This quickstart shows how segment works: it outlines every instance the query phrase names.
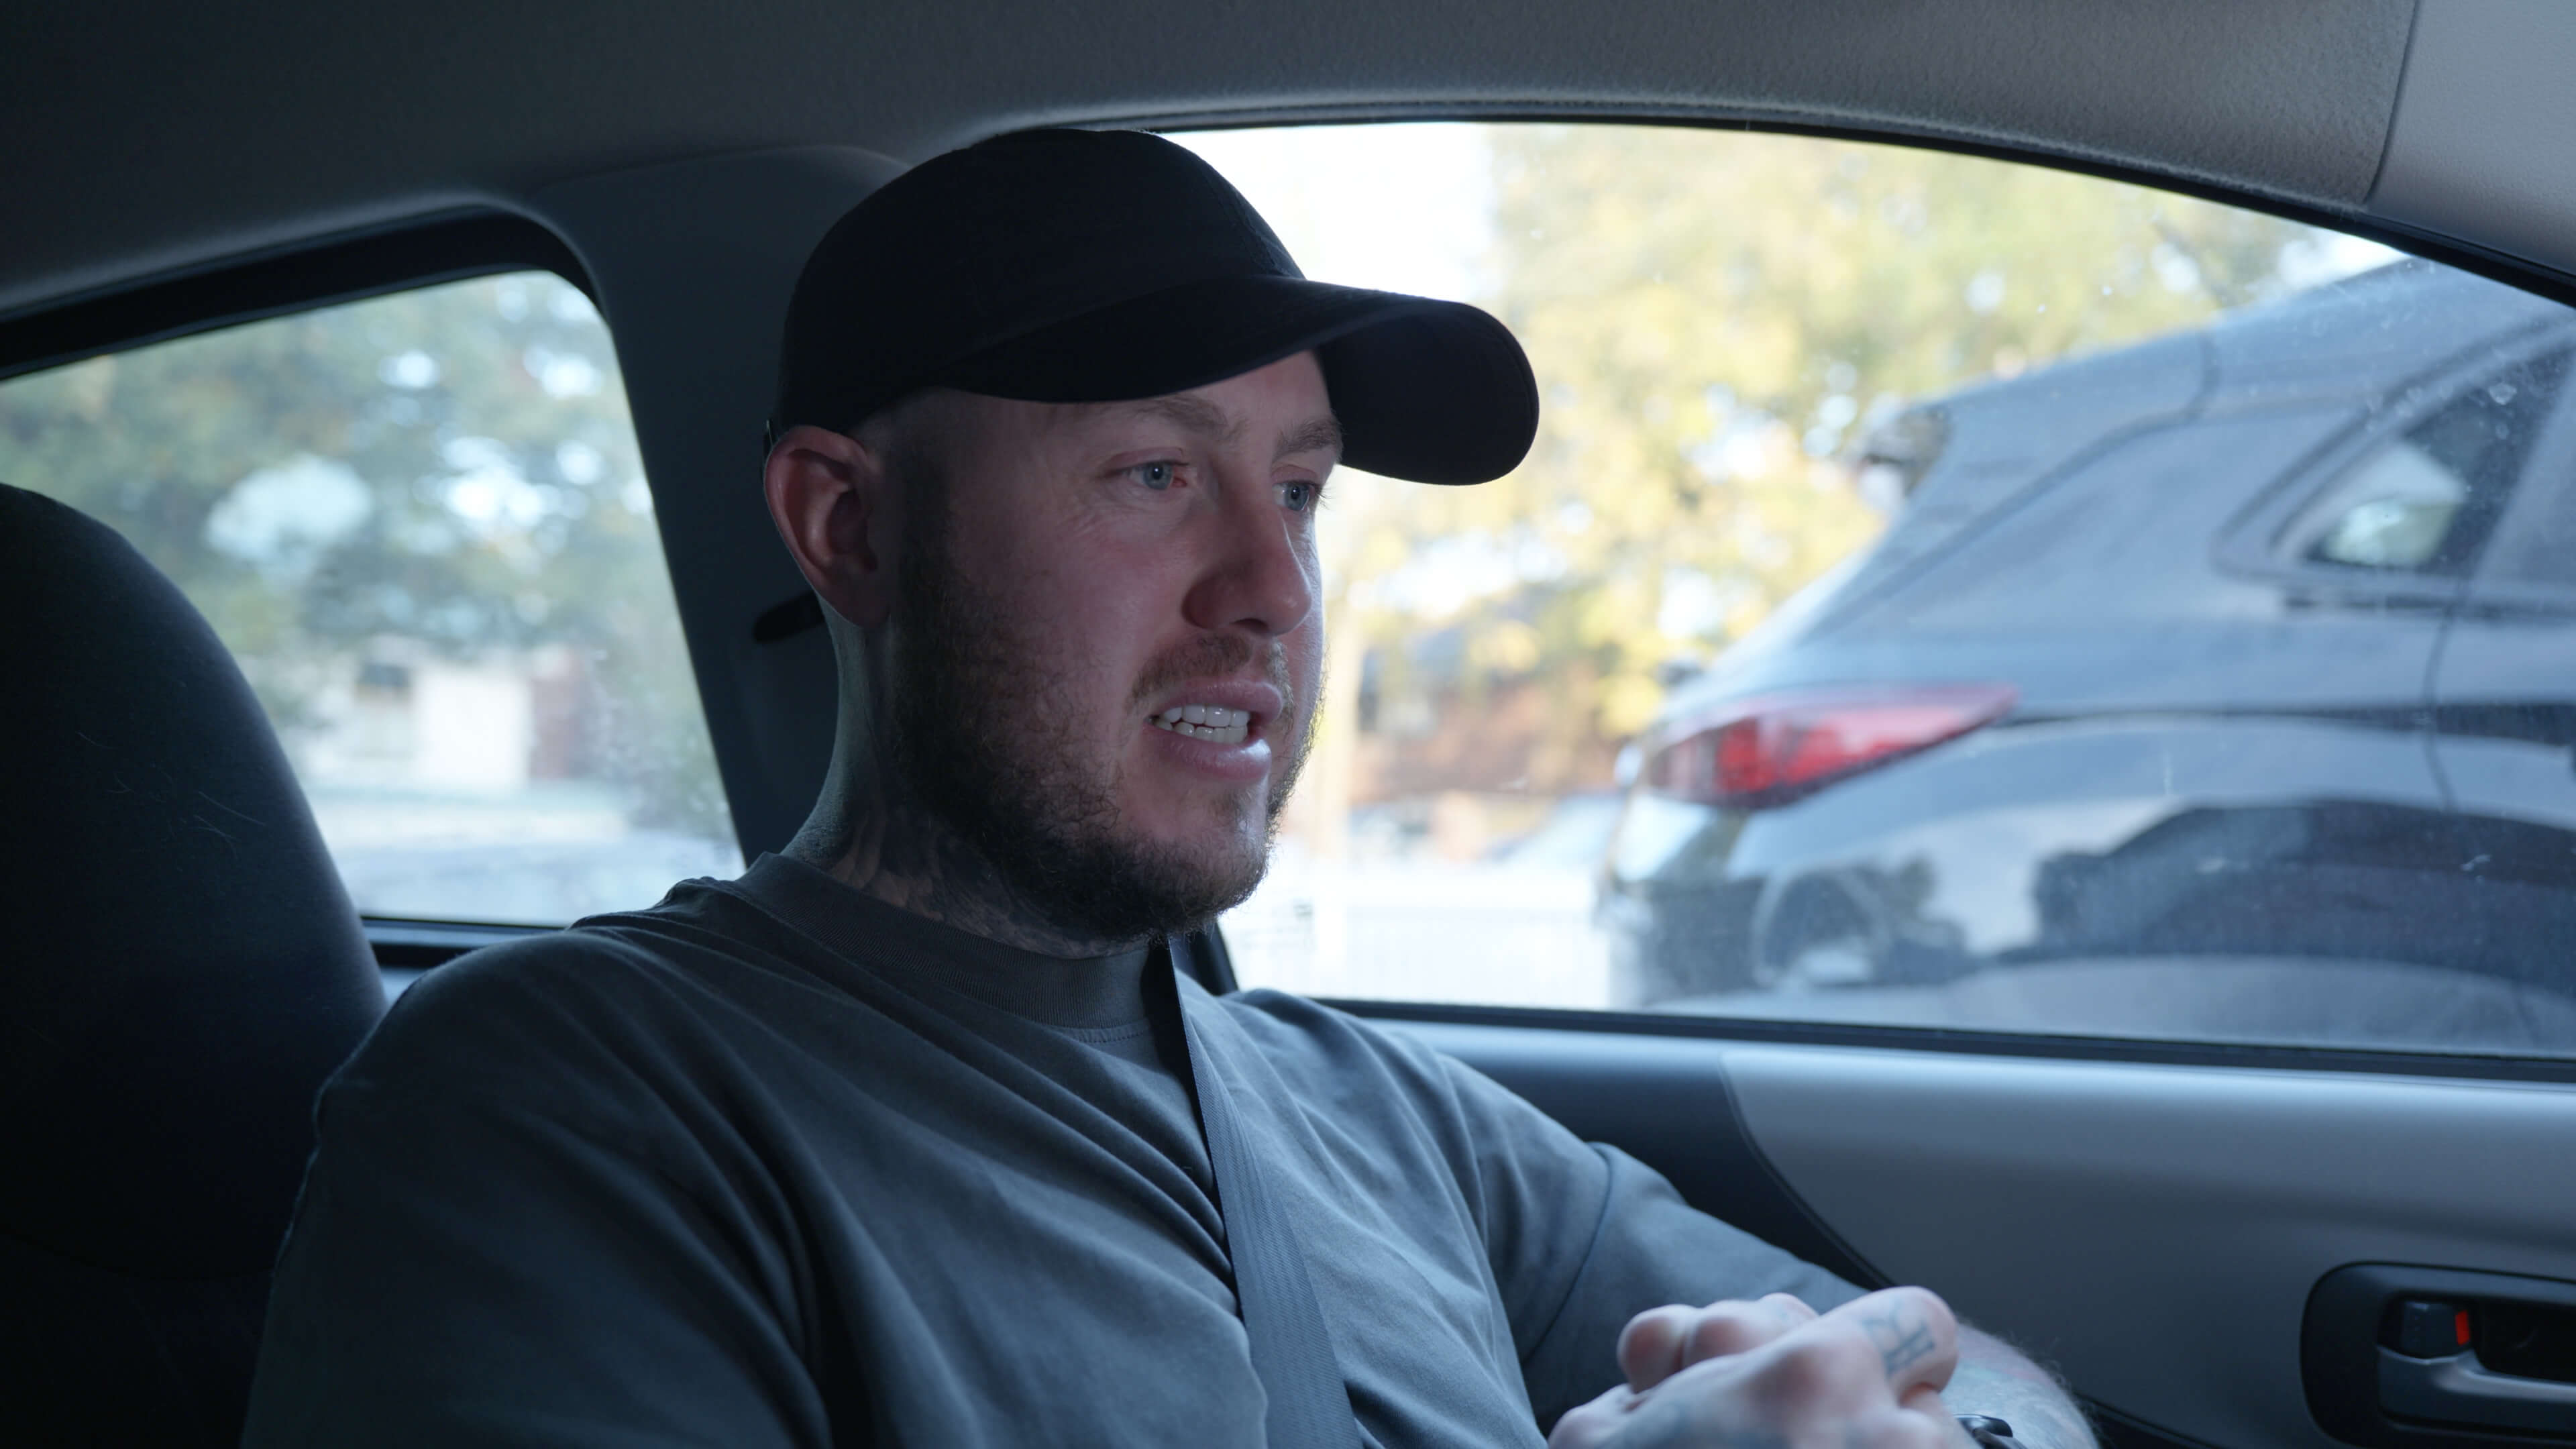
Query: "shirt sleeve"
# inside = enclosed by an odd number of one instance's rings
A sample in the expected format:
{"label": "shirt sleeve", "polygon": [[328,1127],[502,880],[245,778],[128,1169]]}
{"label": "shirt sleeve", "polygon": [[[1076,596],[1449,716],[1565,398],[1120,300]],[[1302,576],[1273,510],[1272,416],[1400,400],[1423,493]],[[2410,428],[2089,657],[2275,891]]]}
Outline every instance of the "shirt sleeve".
{"label": "shirt sleeve", "polygon": [[1854,1284],[1689,1205],[1662,1176],[1616,1147],[1584,1142],[1521,1098],[1461,1063],[1443,1058],[1473,1149],[1488,1250],[1515,1337],[1534,1414],[1542,1427],[1620,1382],[1615,1341],[1634,1314],[1658,1306],[1791,1292],[1822,1311],[1862,1295]]}
{"label": "shirt sleeve", "polygon": [[618,1045],[614,1010],[571,1013],[520,974],[482,962],[453,964],[414,987],[322,1100],[317,1151],[278,1267],[245,1441],[256,1449],[293,1445],[821,1445],[831,1442],[827,1405],[797,1354],[793,1277],[744,1171],[694,1121],[706,1106],[658,1089],[651,1062]]}

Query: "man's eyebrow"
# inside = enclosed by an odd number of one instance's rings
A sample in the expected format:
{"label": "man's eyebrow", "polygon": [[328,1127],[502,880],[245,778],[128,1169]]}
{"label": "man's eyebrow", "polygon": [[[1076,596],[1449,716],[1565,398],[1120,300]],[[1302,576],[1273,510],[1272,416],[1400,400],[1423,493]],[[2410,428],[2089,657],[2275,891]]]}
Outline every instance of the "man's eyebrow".
{"label": "man's eyebrow", "polygon": [[1171,395],[1134,401],[1123,405],[1127,410],[1159,417],[1189,431],[1229,443],[1239,437],[1243,426],[1239,420],[1230,421],[1224,411],[1205,399],[1184,395]]}
{"label": "man's eyebrow", "polygon": [[1328,451],[1338,457],[1344,445],[1344,436],[1337,419],[1328,413],[1288,429],[1281,437],[1275,457],[1282,459],[1309,452]]}

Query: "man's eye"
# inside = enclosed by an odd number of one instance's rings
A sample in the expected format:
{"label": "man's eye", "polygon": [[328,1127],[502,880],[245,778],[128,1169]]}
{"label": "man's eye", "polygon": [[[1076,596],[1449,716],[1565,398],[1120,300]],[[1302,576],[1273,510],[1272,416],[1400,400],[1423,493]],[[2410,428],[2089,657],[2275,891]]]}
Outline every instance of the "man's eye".
{"label": "man's eye", "polygon": [[1157,461],[1133,466],[1126,471],[1149,489],[1160,491],[1167,490],[1176,478],[1178,465],[1170,461]]}
{"label": "man's eye", "polygon": [[1319,492],[1318,485],[1310,481],[1300,480],[1281,484],[1281,501],[1290,511],[1302,513],[1312,510]]}

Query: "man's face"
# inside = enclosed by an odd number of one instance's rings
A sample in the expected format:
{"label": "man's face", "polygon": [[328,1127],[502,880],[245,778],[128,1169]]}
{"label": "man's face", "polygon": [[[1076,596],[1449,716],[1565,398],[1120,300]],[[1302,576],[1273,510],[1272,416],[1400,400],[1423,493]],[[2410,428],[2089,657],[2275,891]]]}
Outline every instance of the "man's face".
{"label": "man's face", "polygon": [[1340,446],[1319,366],[1303,354],[1173,397],[1125,404],[1040,404],[958,394],[936,411],[938,479],[910,502],[899,562],[895,627],[897,760],[923,798],[1051,917],[1112,940],[1195,926],[1251,891],[1265,866],[1272,825],[1295,777],[1315,705],[1323,653],[1313,515]]}

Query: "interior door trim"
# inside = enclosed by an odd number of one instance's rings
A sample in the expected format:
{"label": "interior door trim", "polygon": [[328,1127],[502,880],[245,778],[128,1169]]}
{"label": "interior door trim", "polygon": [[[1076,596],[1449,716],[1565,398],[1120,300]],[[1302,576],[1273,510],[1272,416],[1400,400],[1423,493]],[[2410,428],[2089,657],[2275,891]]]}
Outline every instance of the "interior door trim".
{"label": "interior door trim", "polygon": [[2542,1058],[1987,1032],[1948,1029],[1744,1019],[1696,1015],[1426,1003],[1328,998],[1325,1003],[1363,1018],[1390,1022],[1526,1028],[1581,1033],[1829,1047],[1856,1047],[1988,1057],[2459,1079],[2470,1081],[2576,1083],[2576,1058]]}

